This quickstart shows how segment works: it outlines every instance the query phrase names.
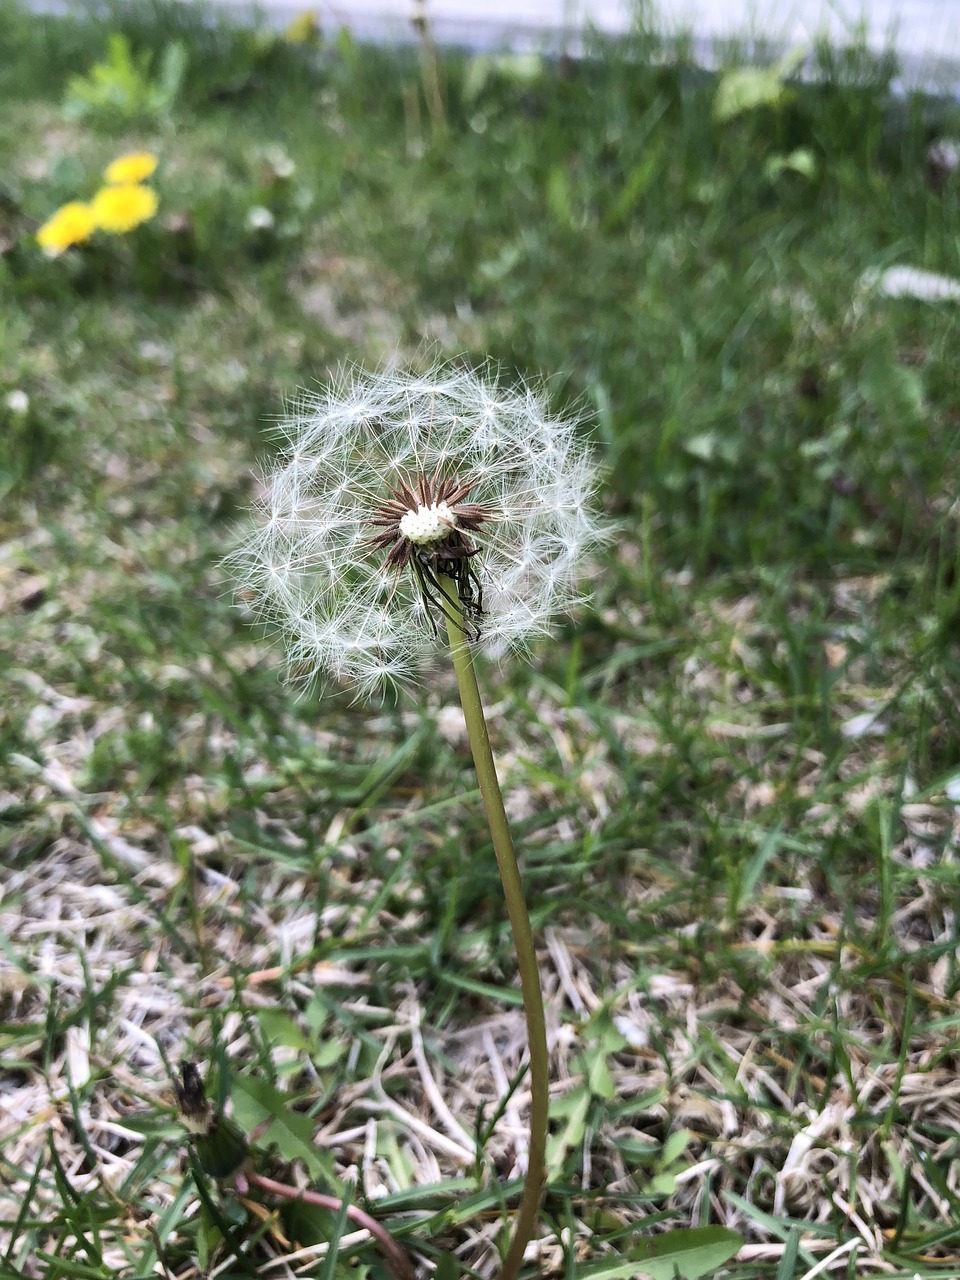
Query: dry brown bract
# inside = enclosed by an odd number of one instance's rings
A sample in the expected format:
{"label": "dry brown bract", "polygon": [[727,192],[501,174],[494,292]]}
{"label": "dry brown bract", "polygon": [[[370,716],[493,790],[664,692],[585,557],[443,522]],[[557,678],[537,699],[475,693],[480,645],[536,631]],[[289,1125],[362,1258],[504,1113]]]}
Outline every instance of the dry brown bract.
{"label": "dry brown bract", "polygon": [[[455,625],[473,638],[479,638],[479,620],[483,615],[483,583],[472,561],[481,548],[470,544],[464,533],[477,531],[492,517],[482,504],[463,501],[475,485],[473,478],[464,483],[455,475],[443,477],[438,470],[429,478],[422,473],[389,490],[392,496],[377,507],[368,523],[382,529],[369,543],[375,551],[388,550],[386,564],[400,574],[412,566],[438,632],[437,615],[452,617]],[[407,535],[405,523],[420,512],[434,513],[441,532],[435,539],[420,542]],[[453,610],[442,580],[445,576],[455,583],[459,609]]]}

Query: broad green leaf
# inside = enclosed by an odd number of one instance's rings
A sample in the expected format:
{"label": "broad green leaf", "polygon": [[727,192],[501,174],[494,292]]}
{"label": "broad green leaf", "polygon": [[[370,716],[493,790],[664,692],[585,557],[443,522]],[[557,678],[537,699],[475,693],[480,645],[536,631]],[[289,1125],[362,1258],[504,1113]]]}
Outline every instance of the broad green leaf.
{"label": "broad green leaf", "polygon": [[664,1197],[672,1195],[676,1188],[677,1178],[680,1168],[662,1170],[654,1175],[644,1189],[650,1195],[656,1197]]}
{"label": "broad green leaf", "polygon": [[460,1273],[460,1267],[455,1257],[447,1252],[441,1252],[436,1259],[434,1273],[434,1280],[458,1280]]}
{"label": "broad green leaf", "polygon": [[584,1086],[579,1086],[551,1105],[550,1110],[552,1116],[566,1116],[566,1124],[560,1132],[551,1136],[548,1142],[547,1156],[548,1180],[553,1180],[559,1176],[568,1151],[582,1142],[585,1131],[586,1119],[591,1102],[590,1090]]}
{"label": "broad green leaf", "polygon": [[591,1031],[598,1037],[596,1042],[604,1054],[619,1052],[628,1046],[627,1039],[614,1023],[609,1013],[605,1012],[591,1021]]}
{"label": "broad green leaf", "polygon": [[815,179],[817,172],[817,163],[813,152],[808,148],[800,147],[785,155],[776,155],[769,158],[764,167],[765,176],[772,181],[785,171],[794,172],[810,180]]}
{"label": "broad green leaf", "polygon": [[630,1259],[619,1262],[606,1261],[597,1267],[588,1267],[581,1272],[580,1280],[631,1280],[634,1276],[655,1280],[697,1280],[720,1267],[735,1254],[744,1242],[739,1234],[723,1227],[707,1227],[674,1230],[644,1241],[630,1250]]}
{"label": "broad green leaf", "polygon": [[312,1051],[312,1060],[315,1067],[319,1070],[334,1065],[347,1053],[347,1046],[340,1041],[329,1039],[321,1041],[315,1045]]}
{"label": "broad green leaf", "polygon": [[247,1132],[266,1123],[267,1127],[260,1140],[263,1145],[274,1145],[286,1161],[302,1160],[313,1178],[332,1178],[332,1167],[329,1157],[313,1144],[314,1123],[310,1117],[292,1110],[289,1098],[266,1081],[246,1076],[232,1080],[232,1094],[236,1119]]}
{"label": "broad green leaf", "polygon": [[310,1042],[290,1015],[279,1009],[268,1008],[257,1011],[257,1016],[266,1039],[270,1044],[298,1050],[309,1051],[312,1047]]}
{"label": "broad green leaf", "polygon": [[747,67],[733,69],[722,76],[718,85],[714,100],[713,111],[714,119],[723,122],[745,112],[764,106],[778,106],[787,98],[788,90],[785,80],[806,57],[806,49],[801,46],[789,51],[777,64],[767,68]]}
{"label": "broad green leaf", "polygon": [[479,55],[471,59],[464,74],[461,91],[462,99],[466,105],[473,105],[491,80],[498,79],[522,88],[533,86],[543,75],[544,59],[536,53],[497,55]]}
{"label": "broad green leaf", "polygon": [[740,451],[740,443],[731,435],[725,435],[716,430],[708,430],[694,435],[683,441],[683,448],[687,454],[705,463],[719,462],[731,464],[738,462]]}
{"label": "broad green leaf", "polygon": [[926,417],[926,401],[924,381],[920,373],[915,370],[888,358],[876,351],[866,360],[863,371],[862,385],[865,396],[879,415],[889,420],[900,419],[909,424],[918,424],[924,422]]}
{"label": "broad green leaf", "polygon": [[593,1050],[589,1056],[589,1067],[587,1083],[590,1093],[595,1097],[605,1100],[612,1100],[616,1094],[616,1087],[606,1059],[606,1053],[601,1048]]}
{"label": "broad green leaf", "polygon": [[661,1150],[660,1144],[654,1141],[642,1141],[634,1139],[617,1140],[614,1144],[628,1162],[632,1164],[647,1165],[652,1164],[658,1160]]}
{"label": "broad green leaf", "polygon": [[305,1009],[305,1020],[312,1033],[316,1038],[330,1017],[330,1011],[325,1001],[315,994]]}
{"label": "broad green leaf", "polygon": [[660,1163],[665,1167],[674,1164],[686,1151],[692,1139],[692,1134],[687,1129],[679,1129],[669,1135],[664,1143],[660,1156]]}
{"label": "broad green leaf", "polygon": [[205,1175],[216,1179],[228,1179],[239,1170],[248,1157],[249,1149],[246,1138],[240,1126],[231,1118],[220,1115],[205,1134],[197,1134],[192,1138],[195,1154]]}
{"label": "broad green leaf", "polygon": [[751,68],[736,68],[723,75],[718,85],[714,99],[713,112],[716,121],[725,122],[737,116],[764,106],[778,106],[785,93],[785,85],[777,69]]}

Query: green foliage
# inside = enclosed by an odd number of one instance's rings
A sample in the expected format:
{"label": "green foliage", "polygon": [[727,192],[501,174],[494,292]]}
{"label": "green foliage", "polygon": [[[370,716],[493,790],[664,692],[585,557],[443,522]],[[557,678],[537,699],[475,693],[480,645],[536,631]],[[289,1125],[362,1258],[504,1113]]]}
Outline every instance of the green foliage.
{"label": "green foliage", "polygon": [[765,174],[771,181],[775,181],[782,173],[792,172],[812,181],[817,177],[817,164],[815,156],[809,148],[803,147],[798,147],[786,155],[773,155],[766,161],[764,169]]}
{"label": "green foliage", "polygon": [[626,1139],[618,1143],[618,1147],[632,1169],[636,1170],[635,1176],[642,1177],[643,1192],[652,1199],[668,1197],[675,1193],[678,1176],[689,1167],[688,1153],[694,1137],[690,1130],[680,1129],[671,1132],[662,1144]]}
{"label": "green foliage", "polygon": [[56,442],[46,423],[39,419],[26,393],[16,387],[0,401],[0,495],[6,494],[40,472],[57,454]]}
{"label": "green foliage", "polygon": [[645,1241],[629,1250],[630,1262],[621,1263],[606,1263],[582,1270],[583,1280],[628,1280],[640,1273],[652,1280],[696,1280],[714,1273],[737,1252],[743,1242],[738,1233],[719,1227],[685,1230],[675,1230]]}
{"label": "green foliage", "polygon": [[170,125],[172,112],[181,91],[188,63],[187,49],[181,41],[172,41],[164,48],[156,78],[151,80],[152,54],[147,50],[134,54],[127,36],[115,32],[108,35],[106,56],[84,75],[75,75],[70,78],[64,108],[67,118],[73,120],[89,118],[96,123],[127,126],[132,123]]}
{"label": "green foliage", "polygon": [[259,1126],[263,1127],[261,1141],[265,1147],[275,1147],[280,1156],[288,1162],[296,1160],[303,1161],[312,1179],[333,1179],[330,1159],[313,1144],[314,1125],[310,1117],[293,1109],[291,1101],[267,1081],[250,1076],[237,1075],[232,1082],[234,1113],[241,1128],[248,1132]]}
{"label": "green foliage", "polygon": [[554,1099],[550,1108],[551,1119],[562,1121],[550,1135],[547,1153],[548,1180],[560,1179],[569,1154],[580,1150],[590,1125],[596,1122],[596,1104],[601,1105],[612,1102],[616,1091],[607,1061],[608,1055],[624,1047],[626,1041],[605,1016],[587,1029],[586,1037],[588,1046],[584,1054],[584,1072],[582,1081],[570,1091]]}
{"label": "green foliage", "polygon": [[211,1132],[194,1140],[198,1161],[205,1175],[218,1179],[230,1178],[242,1167],[248,1155],[247,1143],[240,1128],[227,1117],[220,1116]]}
{"label": "green foliage", "polygon": [[776,64],[768,68],[740,67],[724,72],[717,85],[713,103],[713,117],[719,123],[725,123],[740,115],[765,107],[779,108],[789,101],[790,93],[786,80],[806,57],[806,50],[798,49],[790,52]]}
{"label": "green foliage", "polygon": [[465,69],[461,86],[461,95],[463,103],[468,106],[473,106],[482,95],[487,85],[499,80],[516,87],[531,88],[542,79],[545,69],[544,59],[540,54],[520,54],[479,55],[471,59]]}

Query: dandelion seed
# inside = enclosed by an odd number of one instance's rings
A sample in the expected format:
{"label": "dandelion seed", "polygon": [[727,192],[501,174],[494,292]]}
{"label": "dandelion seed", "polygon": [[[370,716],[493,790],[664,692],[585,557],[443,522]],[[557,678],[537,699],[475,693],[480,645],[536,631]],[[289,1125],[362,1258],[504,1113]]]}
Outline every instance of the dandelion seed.
{"label": "dandelion seed", "polygon": [[304,393],[278,432],[285,443],[276,470],[266,479],[256,527],[230,559],[245,601],[252,597],[261,616],[280,627],[289,643],[291,665],[300,672],[327,673],[371,693],[384,682],[407,683],[424,666],[449,618],[467,643],[495,656],[526,648],[534,638],[550,633],[555,615],[583,601],[576,582],[585,556],[607,537],[593,504],[598,475],[587,446],[578,439],[573,424],[551,418],[542,392],[504,390],[475,373],[445,368],[426,375],[348,372],[326,392]]}
{"label": "dandelion seed", "polygon": [[246,215],[245,222],[247,229],[253,232],[264,232],[273,230],[275,226],[275,217],[271,210],[262,205],[250,207]]}

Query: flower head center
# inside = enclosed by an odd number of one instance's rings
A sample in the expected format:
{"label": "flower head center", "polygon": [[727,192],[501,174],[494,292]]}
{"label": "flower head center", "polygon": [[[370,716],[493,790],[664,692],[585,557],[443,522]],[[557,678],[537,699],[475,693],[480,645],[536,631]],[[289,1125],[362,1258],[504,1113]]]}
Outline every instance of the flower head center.
{"label": "flower head center", "polygon": [[457,527],[455,514],[447,502],[441,501],[427,505],[419,505],[416,510],[410,509],[399,519],[399,532],[407,540],[417,545],[424,545],[437,542],[449,536]]}
{"label": "flower head center", "polygon": [[455,626],[469,640],[480,639],[480,619],[484,617],[482,581],[478,547],[471,538],[493,515],[480,503],[465,501],[476,481],[453,474],[444,475],[438,468],[431,476],[422,472],[411,477],[401,476],[370,514],[369,522],[376,531],[368,544],[372,549],[387,551],[385,563],[400,573],[409,568],[415,578],[434,634],[440,636],[439,616]]}

